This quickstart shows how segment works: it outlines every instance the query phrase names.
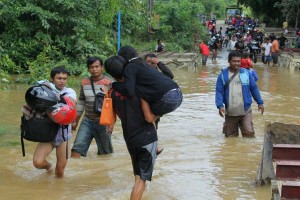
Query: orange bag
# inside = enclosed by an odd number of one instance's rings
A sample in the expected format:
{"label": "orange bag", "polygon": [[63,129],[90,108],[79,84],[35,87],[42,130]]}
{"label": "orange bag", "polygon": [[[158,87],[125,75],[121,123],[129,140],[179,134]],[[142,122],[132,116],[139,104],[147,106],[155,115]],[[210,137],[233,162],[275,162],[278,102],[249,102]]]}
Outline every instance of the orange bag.
{"label": "orange bag", "polygon": [[109,126],[114,124],[116,120],[116,116],[114,111],[113,108],[113,104],[112,100],[111,95],[112,90],[109,90],[106,94],[104,98],[103,105],[102,104],[102,109],[100,117],[100,125]]}

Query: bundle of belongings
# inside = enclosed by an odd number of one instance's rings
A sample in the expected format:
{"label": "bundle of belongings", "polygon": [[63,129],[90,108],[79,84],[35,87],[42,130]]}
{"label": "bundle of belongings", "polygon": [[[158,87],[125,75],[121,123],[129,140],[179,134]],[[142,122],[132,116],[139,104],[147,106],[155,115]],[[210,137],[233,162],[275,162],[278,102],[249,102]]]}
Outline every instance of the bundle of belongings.
{"label": "bundle of belongings", "polygon": [[[35,142],[52,142],[55,138],[58,132],[59,128],[68,129],[68,125],[73,122],[76,116],[76,109],[75,105],[68,97],[64,96],[66,94],[59,94],[59,90],[57,90],[53,84],[47,81],[40,81],[35,85],[29,88],[26,92],[25,96],[26,104],[22,107],[22,111],[23,115],[21,118],[21,138],[22,150],[23,156],[25,156],[24,139]],[[64,138],[65,141],[68,141],[68,138]]]}

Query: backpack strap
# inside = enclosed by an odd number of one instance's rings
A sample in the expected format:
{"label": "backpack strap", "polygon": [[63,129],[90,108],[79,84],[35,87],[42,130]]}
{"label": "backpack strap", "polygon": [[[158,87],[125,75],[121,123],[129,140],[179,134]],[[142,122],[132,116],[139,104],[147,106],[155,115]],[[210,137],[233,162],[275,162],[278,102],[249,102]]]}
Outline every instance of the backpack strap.
{"label": "backpack strap", "polygon": [[66,128],[67,134],[66,138],[67,136],[66,140],[67,144],[66,142],[66,158],[68,161],[68,125]]}
{"label": "backpack strap", "polygon": [[24,116],[22,116],[21,119],[21,126],[20,124],[21,130],[21,138],[22,152],[24,158],[25,156],[25,150],[24,141],[24,137],[25,131],[23,126],[22,125],[24,124],[24,120],[26,120]]}
{"label": "backpack strap", "polygon": [[[66,147],[66,159],[68,159],[68,126],[70,125],[61,125],[62,131],[62,136],[63,140],[67,142]],[[67,132],[66,137],[64,135],[64,131],[66,128]]]}

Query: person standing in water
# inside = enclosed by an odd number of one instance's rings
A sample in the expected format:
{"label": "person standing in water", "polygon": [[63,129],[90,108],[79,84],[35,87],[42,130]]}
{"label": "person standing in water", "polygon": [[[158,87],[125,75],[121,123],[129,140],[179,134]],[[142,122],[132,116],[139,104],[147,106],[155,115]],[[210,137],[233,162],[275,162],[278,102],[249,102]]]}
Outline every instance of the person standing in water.
{"label": "person standing in water", "polygon": [[142,104],[141,99],[136,95],[130,98],[124,95],[114,87],[116,83],[120,84],[124,84],[123,72],[126,62],[121,56],[112,56],[105,61],[104,65],[106,70],[117,82],[112,83],[113,92],[112,90],[113,108],[121,121],[123,133],[127,148],[131,158],[134,176],[135,176],[134,185],[130,197],[131,200],[141,200],[146,187],[146,181],[151,181],[154,168],[155,160],[157,157],[157,134],[154,121],[158,118],[151,112],[149,105]]}
{"label": "person standing in water", "polygon": [[264,103],[261,97],[257,84],[252,75],[248,70],[244,68],[240,68],[241,62],[241,54],[237,51],[230,52],[228,57],[228,61],[230,65],[220,73],[217,79],[216,86],[215,104],[219,111],[219,115],[226,118],[223,127],[223,132],[226,137],[238,137],[239,133],[239,127],[243,137],[254,137],[255,134],[252,121],[252,111],[251,107],[252,101],[252,96],[258,105],[258,109],[260,110],[262,115],[264,112]]}

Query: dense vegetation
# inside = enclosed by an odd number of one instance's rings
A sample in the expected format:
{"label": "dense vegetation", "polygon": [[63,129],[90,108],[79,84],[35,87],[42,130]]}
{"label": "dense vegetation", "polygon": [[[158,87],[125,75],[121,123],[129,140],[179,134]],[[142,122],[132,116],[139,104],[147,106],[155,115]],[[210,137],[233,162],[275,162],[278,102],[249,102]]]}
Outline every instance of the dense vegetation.
{"label": "dense vegetation", "polygon": [[[27,0],[0,0],[0,79],[4,77],[9,80],[8,74],[21,74],[30,73],[29,79],[19,78],[20,81],[32,82],[32,81],[48,77],[49,72],[54,66],[63,65],[73,74],[81,74],[85,69],[85,62],[86,58],[93,55],[105,58],[116,53],[117,43],[117,13],[120,8],[122,15],[122,45],[128,44],[132,44],[141,49],[153,49],[157,38],[161,38],[167,44],[170,50],[190,50],[193,46],[193,39],[204,33],[203,27],[199,25],[199,18],[196,14],[215,12],[220,16],[223,12],[226,5],[223,0],[195,0],[192,2],[188,0],[153,1],[149,0],[55,0],[49,1]],[[160,28],[154,32],[149,33],[147,30],[148,16],[153,17],[154,14],[160,14]],[[149,3],[153,4],[152,11],[149,16]]]}
{"label": "dense vegetation", "polygon": [[253,13],[253,15],[257,16],[269,26],[277,26],[282,27],[282,23],[287,20],[289,23],[291,27],[293,27],[297,28],[299,22],[298,22],[300,15],[300,1],[298,0],[238,0],[239,3],[250,7]]}
{"label": "dense vegetation", "polygon": [[[10,74],[30,74],[30,76],[18,76],[18,80],[24,82],[30,82],[48,77],[50,71],[54,66],[63,65],[73,74],[78,75],[85,72],[85,59],[90,56],[99,56],[104,59],[117,52],[117,14],[120,9],[122,14],[121,45],[132,44],[140,50],[153,50],[157,39],[161,38],[169,50],[181,51],[194,49],[196,40],[206,34],[204,27],[200,24],[199,15],[204,14],[208,16],[213,13],[219,18],[223,18],[226,6],[235,2],[234,0],[112,0],[54,0],[50,1],[28,0],[0,0],[0,80],[11,80]],[[261,8],[257,8],[264,0],[239,0],[240,2],[253,8],[257,14],[273,15],[273,11],[265,6],[273,6],[269,2]],[[285,5],[280,4],[277,8],[278,10]],[[159,15],[159,22],[153,19]],[[156,28],[149,30],[149,25]],[[255,4],[252,2],[260,2],[260,4]],[[271,2],[275,0],[266,0]]]}

